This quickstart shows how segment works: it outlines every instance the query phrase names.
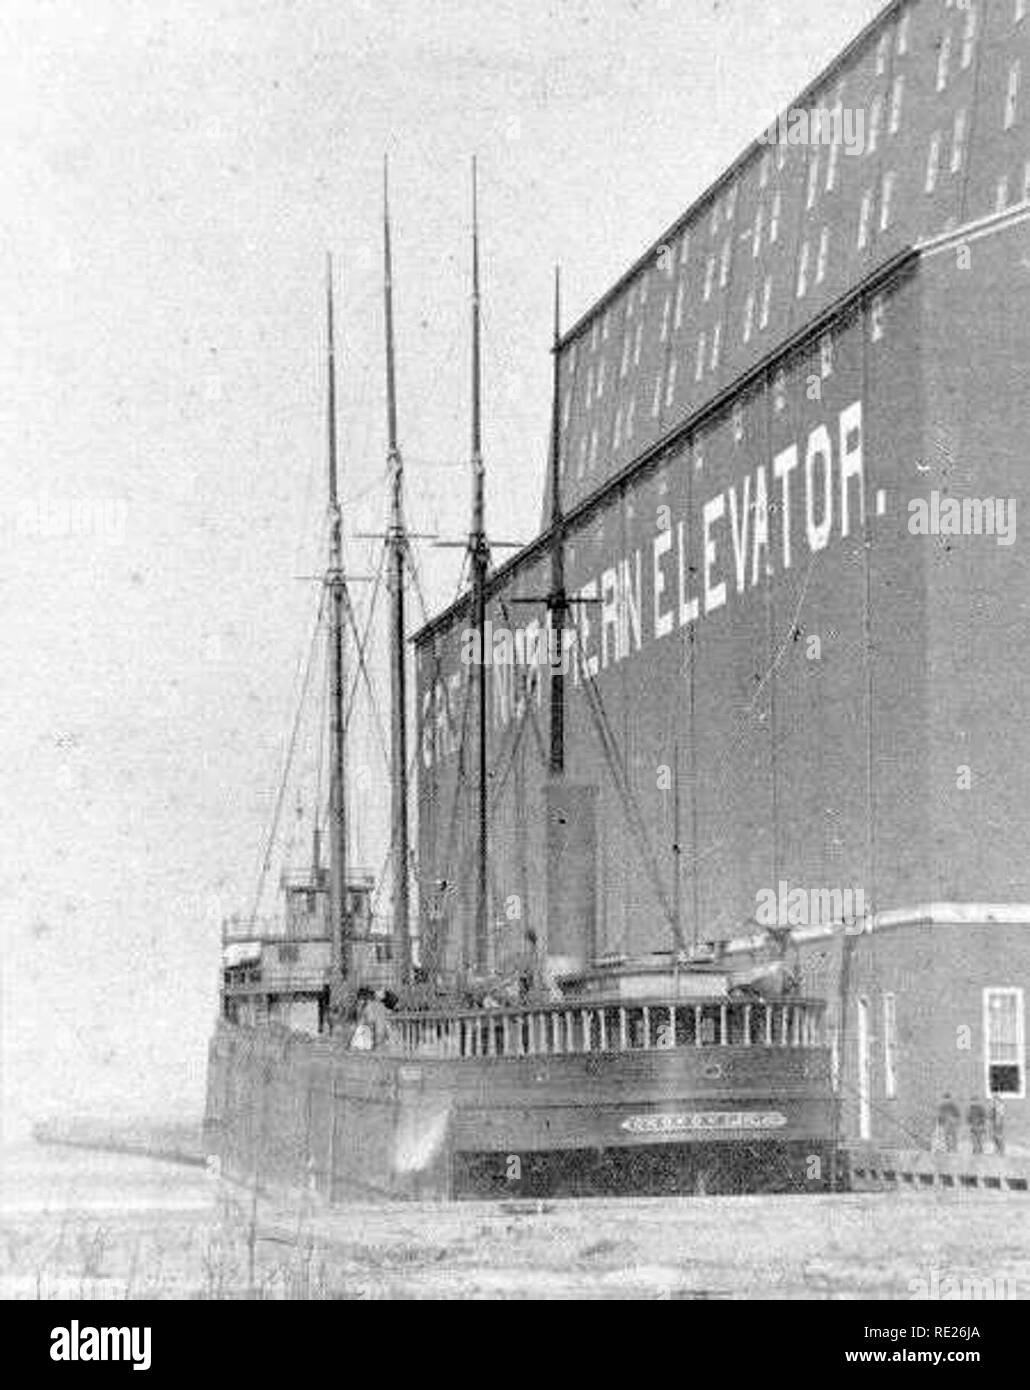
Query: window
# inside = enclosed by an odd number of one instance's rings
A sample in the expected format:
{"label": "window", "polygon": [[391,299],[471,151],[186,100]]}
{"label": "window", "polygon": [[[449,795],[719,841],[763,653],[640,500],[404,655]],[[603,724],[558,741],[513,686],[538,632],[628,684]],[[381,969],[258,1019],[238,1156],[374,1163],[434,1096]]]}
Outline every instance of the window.
{"label": "window", "polygon": [[724,216],[727,223],[734,221],[737,202],[737,185],[734,183],[726,194]]}
{"label": "window", "polygon": [[713,333],[712,346],[710,364],[712,371],[716,370],[719,364],[721,348],[722,323],[720,319],[715,326]]}
{"label": "window", "polygon": [[874,295],[871,306],[871,338],[874,343],[882,340],[885,335],[885,325],[886,301],[882,293]]}
{"label": "window", "polygon": [[961,59],[961,65],[964,70],[968,68],[972,61],[977,31],[977,10],[971,3],[967,13],[963,39],[963,43]]}
{"label": "window", "polygon": [[665,299],[660,334],[660,341],[664,343],[668,338],[671,311],[672,307],[672,296],[670,292]]}
{"label": "window", "polygon": [[951,173],[957,173],[962,168],[967,124],[967,114],[964,107],[956,112],[954,124],[951,166]]}
{"label": "window", "polygon": [[801,247],[799,259],[796,293],[797,298],[803,298],[807,292],[808,279],[809,245],[806,240]]}
{"label": "window", "polygon": [[752,248],[753,258],[757,259],[760,254],[762,239],[764,220],[764,207],[760,205],[756,212],[754,227],[753,231]]}
{"label": "window", "polygon": [[936,89],[938,93],[943,92],[946,88],[948,80],[952,45],[952,38],[950,30],[943,35],[938,55],[938,59],[936,83]]}
{"label": "window", "polygon": [[1007,176],[1003,176],[999,181],[997,188],[995,211],[998,213],[1004,212],[1007,207],[1009,202],[1009,182]]}
{"label": "window", "polygon": [[1021,62],[1017,60],[1010,66],[1005,107],[1004,126],[1005,130],[1010,130],[1016,121],[1018,110],[1018,102],[1021,74]]}
{"label": "window", "polygon": [[630,399],[625,418],[625,435],[626,441],[630,439],[634,433],[635,427],[636,397]]}
{"label": "window", "polygon": [[939,132],[935,132],[931,140],[928,156],[926,173],[925,190],[927,194],[931,194],[935,191],[939,170],[941,137]]}
{"label": "window", "polygon": [[681,281],[677,289],[675,305],[674,326],[677,330],[682,326],[683,314],[685,291],[686,287],[684,282]]}
{"label": "window", "polygon": [[659,417],[662,392],[662,379],[659,373],[655,378],[651,409],[651,414],[653,418]]}
{"label": "window", "polygon": [[820,153],[818,149],[810,159],[806,199],[806,209],[810,210],[814,209],[817,194],[820,159]]}
{"label": "window", "polygon": [[637,325],[635,338],[634,353],[634,365],[639,365],[641,353],[642,340],[643,320],[639,320]]}
{"label": "window", "polygon": [[778,191],[774,196],[772,210],[770,225],[769,236],[770,245],[775,244],[778,240],[778,235],[779,225],[782,207],[782,193]]}
{"label": "window", "polygon": [[602,399],[604,392],[606,372],[606,361],[603,356],[598,363],[596,386],[596,400]]}
{"label": "window", "polygon": [[839,103],[834,112],[834,125],[827,166],[826,191],[831,192],[835,189],[840,152],[843,141],[843,106]]}
{"label": "window", "polygon": [[680,252],[680,266],[686,266],[689,256],[691,239],[689,230],[684,232]]}
{"label": "window", "polygon": [[616,412],[614,423],[612,447],[616,450],[621,446],[622,440],[623,411],[620,405]]}
{"label": "window", "polygon": [[901,125],[904,91],[904,76],[898,76],[895,80],[892,88],[889,130],[892,136],[899,132]]}
{"label": "window", "polygon": [[873,101],[870,112],[868,150],[869,154],[875,154],[878,148],[883,114],[883,97],[879,94]]}
{"label": "window", "polygon": [[890,224],[892,199],[895,177],[894,172],[888,172],[883,179],[880,222],[880,231],[886,231]]}
{"label": "window", "polygon": [[897,1097],[896,1045],[896,999],[894,993],[885,993],[883,997],[883,1036],[884,1058],[884,1085],[886,1098],[892,1099]]}
{"label": "window", "polygon": [[1024,169],[1023,202],[1030,200],[1030,161],[1026,162]]}
{"label": "window", "polygon": [[906,56],[908,49],[910,26],[910,14],[907,10],[902,17],[898,26],[897,41],[897,54],[900,56]]}
{"label": "window", "polygon": [[710,300],[713,285],[715,266],[715,260],[714,256],[709,256],[706,265],[703,293],[703,298],[706,303]]}
{"label": "window", "polygon": [[743,330],[743,341],[745,344],[749,343],[753,332],[755,301],[755,296],[753,291],[748,294],[746,301],[745,308]]}
{"label": "window", "polygon": [[1015,0],[1014,19],[1014,24],[1018,24],[1025,18],[1026,12],[1026,0]]}
{"label": "window", "polygon": [[732,237],[727,237],[723,248],[720,269],[720,288],[726,288],[728,282],[731,256],[732,250]]}
{"label": "window", "polygon": [[283,943],[278,946],[278,959],[280,964],[292,964],[297,963],[299,956],[299,948],[297,944],[293,943]]}
{"label": "window", "polygon": [[603,315],[602,324],[602,340],[606,342],[609,338],[610,334],[610,326],[611,310],[607,309]]}
{"label": "window", "polygon": [[859,250],[864,250],[868,246],[872,207],[872,192],[867,190],[863,195],[860,210],[858,238],[857,244]]}
{"label": "window", "polygon": [[1022,988],[986,988],[984,992],[984,1035],[986,1091],[988,1095],[1007,1095],[1022,1099],[1026,1095],[1024,992]]}
{"label": "window", "polygon": [[599,324],[596,318],[591,329],[590,348],[592,352],[596,352],[598,345]]}
{"label": "window", "polygon": [[781,413],[787,408],[787,383],[785,370],[781,368],[777,372],[774,381],[774,408],[777,413]]}
{"label": "window", "polygon": [[832,377],[833,369],[834,341],[831,333],[827,332],[820,338],[820,374],[823,380]]}
{"label": "window", "polygon": [[816,277],[816,283],[820,284],[824,281],[828,263],[829,245],[829,227],[824,225],[821,231],[817,260]]}
{"label": "window", "polygon": [[770,314],[772,287],[772,277],[770,276],[765,279],[763,289],[763,293],[760,320],[760,328],[764,330],[768,326]]}
{"label": "window", "polygon": [[586,390],[585,404],[588,409],[591,405],[593,400],[595,373],[592,365],[588,371]]}
{"label": "window", "polygon": [[876,67],[876,71],[877,75],[883,75],[886,69],[888,47],[889,45],[889,35],[884,32],[879,41],[877,50]]}
{"label": "window", "polygon": [[700,382],[703,378],[705,361],[706,345],[706,335],[703,330],[699,336],[697,350],[695,372],[695,381]]}
{"label": "window", "polygon": [[669,366],[668,376],[665,397],[665,405],[667,409],[672,405],[675,394],[678,366],[678,359],[672,356]]}
{"label": "window", "polygon": [[768,184],[771,167],[771,156],[768,151],[763,154],[760,166],[759,187],[764,190]]}

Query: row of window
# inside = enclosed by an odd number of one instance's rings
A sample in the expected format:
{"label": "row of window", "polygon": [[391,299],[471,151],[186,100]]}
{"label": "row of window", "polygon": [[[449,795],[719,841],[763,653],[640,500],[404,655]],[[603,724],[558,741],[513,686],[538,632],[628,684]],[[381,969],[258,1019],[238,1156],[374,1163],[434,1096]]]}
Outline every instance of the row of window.
{"label": "row of window", "polygon": [[[1006,1096],[1016,1099],[1026,1099],[1026,1047],[1024,990],[1018,987],[991,987],[983,990],[983,1059],[985,1096]],[[885,1099],[896,1099],[898,1091],[897,1001],[894,992],[882,995],[882,1038],[883,1090]],[[835,1028],[831,1033],[831,1060],[834,1090],[839,1086],[839,1033]],[[860,1001],[860,1047],[867,1047],[870,1039],[868,1024],[869,1001]],[[860,1074],[868,1068],[869,1059],[859,1056]]]}

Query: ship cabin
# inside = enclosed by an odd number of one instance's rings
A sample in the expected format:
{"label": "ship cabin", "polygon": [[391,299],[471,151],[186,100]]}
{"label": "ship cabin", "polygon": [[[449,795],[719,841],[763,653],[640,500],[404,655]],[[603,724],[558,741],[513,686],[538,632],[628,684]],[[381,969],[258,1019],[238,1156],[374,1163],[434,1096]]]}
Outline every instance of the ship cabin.
{"label": "ship cabin", "polygon": [[[301,1033],[318,1034],[327,1031],[332,955],[329,904],[329,875],[323,866],[302,870],[286,870],[281,876],[282,912],[276,918],[231,919],[223,925],[222,1011],[226,1021],[253,1026],[275,1023]],[[373,911],[374,880],[370,873],[351,874],[347,896],[347,912],[352,934],[355,963],[362,979],[375,986],[388,984],[392,969],[392,945],[389,929]]]}

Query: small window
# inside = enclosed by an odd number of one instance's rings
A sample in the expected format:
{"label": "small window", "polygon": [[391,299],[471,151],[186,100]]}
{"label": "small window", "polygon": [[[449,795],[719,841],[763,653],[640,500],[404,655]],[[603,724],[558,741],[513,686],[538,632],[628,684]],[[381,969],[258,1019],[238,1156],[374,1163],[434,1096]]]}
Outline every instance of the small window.
{"label": "small window", "polygon": [[665,397],[665,405],[667,409],[672,405],[675,394],[678,366],[678,359],[672,356],[669,366],[667,383]]}
{"label": "small window", "polygon": [[770,316],[772,287],[772,277],[768,276],[765,280],[763,288],[763,293],[760,320],[760,328],[764,330],[768,325]]}
{"label": "small window", "polygon": [[1021,77],[1021,62],[1017,60],[1010,66],[1005,107],[1004,127],[1007,131],[1012,128],[1016,121],[1018,112],[1018,101]]}
{"label": "small window", "polygon": [[897,34],[897,55],[904,56],[908,53],[910,26],[910,12],[906,11],[900,21]]}
{"label": "small window", "polygon": [[677,330],[681,327],[683,319],[684,302],[686,287],[685,282],[681,281],[677,288],[675,305],[674,326]]}
{"label": "small window", "polygon": [[725,242],[722,253],[720,269],[720,287],[725,289],[728,283],[732,249],[732,238],[728,237]]}
{"label": "small window", "polygon": [[893,83],[891,98],[890,120],[889,129],[892,136],[897,134],[901,128],[904,92],[904,76],[898,76]]}
{"label": "small window", "polygon": [[967,123],[967,114],[965,108],[961,108],[956,113],[954,123],[951,165],[952,174],[959,172],[963,165]]}
{"label": "small window", "polygon": [[932,194],[936,188],[939,169],[941,138],[939,132],[935,132],[931,140],[928,154],[925,185],[926,194]]}
{"label": "small window", "polygon": [[961,59],[962,70],[968,69],[972,61],[974,51],[978,25],[978,17],[975,5],[971,3],[967,11]]}
{"label": "small window", "polygon": [[883,99],[882,95],[877,95],[872,104],[870,114],[868,149],[868,154],[876,154],[878,147],[883,115]]}
{"label": "small window", "polygon": [[808,284],[809,245],[806,240],[801,246],[796,287],[796,298],[803,298],[807,292]]}
{"label": "small window", "polygon": [[897,1094],[896,1045],[896,999],[894,993],[885,993],[883,997],[883,1036],[884,1058],[884,1085],[886,1098],[895,1099]]}
{"label": "small window", "polygon": [[989,988],[984,990],[984,1035],[986,1088],[987,1094],[1024,1098],[1026,1093],[1024,994],[1023,988]]}
{"label": "small window", "polygon": [[872,301],[870,314],[871,328],[871,338],[874,343],[881,341],[885,335],[886,300],[881,292],[875,295]]}
{"label": "small window", "polygon": [[861,203],[857,246],[859,250],[864,250],[868,246],[872,211],[872,192],[868,190],[863,194]]}
{"label": "small window", "polygon": [[721,346],[722,324],[721,319],[715,326],[713,333],[710,366],[713,371],[717,369],[720,360]]}
{"label": "small window", "polygon": [[950,30],[943,35],[938,55],[936,83],[936,89],[938,93],[942,92],[946,89],[948,81],[952,47],[952,37]]}
{"label": "small window", "polygon": [[820,374],[823,379],[829,379],[833,374],[834,341],[832,333],[828,332],[823,334],[820,340]]}
{"label": "small window", "polygon": [[825,278],[828,263],[830,228],[824,225],[821,231],[818,253],[816,273],[816,284],[822,284]]}

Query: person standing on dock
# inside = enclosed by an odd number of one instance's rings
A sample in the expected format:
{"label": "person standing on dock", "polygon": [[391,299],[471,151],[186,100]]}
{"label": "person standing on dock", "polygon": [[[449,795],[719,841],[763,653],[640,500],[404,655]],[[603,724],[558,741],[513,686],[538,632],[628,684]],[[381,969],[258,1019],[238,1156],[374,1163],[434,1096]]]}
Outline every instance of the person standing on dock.
{"label": "person standing on dock", "polygon": [[1003,1101],[996,1095],[992,1095],[991,1100],[990,1125],[993,1148],[996,1155],[1004,1155],[1005,1151],[1004,1124],[1005,1113]]}
{"label": "person standing on dock", "polygon": [[981,1156],[985,1151],[985,1143],[987,1130],[988,1114],[986,1106],[980,1098],[974,1096],[970,1101],[967,1111],[966,1120],[970,1137],[972,1154]]}
{"label": "person standing on dock", "polygon": [[958,1135],[961,1118],[961,1111],[949,1092],[946,1092],[938,1108],[937,1121],[937,1132],[940,1144],[946,1152],[957,1152]]}

